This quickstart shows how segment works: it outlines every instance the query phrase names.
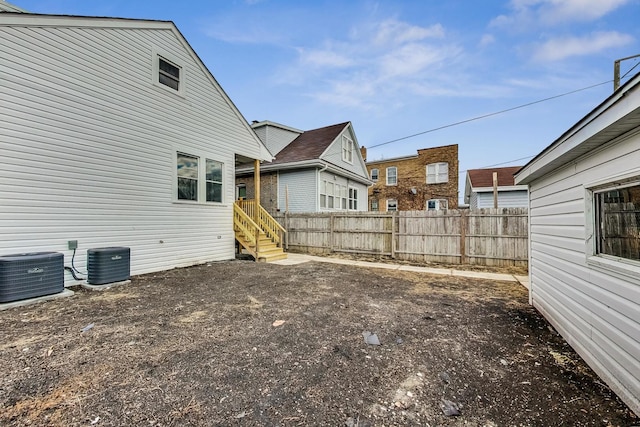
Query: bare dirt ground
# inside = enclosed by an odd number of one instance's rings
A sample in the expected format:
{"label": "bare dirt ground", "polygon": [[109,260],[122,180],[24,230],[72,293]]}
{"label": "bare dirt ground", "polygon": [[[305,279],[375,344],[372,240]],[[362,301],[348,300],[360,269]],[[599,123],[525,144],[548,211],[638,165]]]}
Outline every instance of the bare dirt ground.
{"label": "bare dirt ground", "polygon": [[[212,426],[217,425],[260,426],[415,426],[628,426],[640,423],[527,302],[526,290],[519,284],[315,263],[286,266],[240,261],[228,261],[134,277],[131,284],[98,292],[79,289],[73,297],[0,312],[0,425],[21,426]],[[381,345],[366,344],[363,332],[375,333]]]}

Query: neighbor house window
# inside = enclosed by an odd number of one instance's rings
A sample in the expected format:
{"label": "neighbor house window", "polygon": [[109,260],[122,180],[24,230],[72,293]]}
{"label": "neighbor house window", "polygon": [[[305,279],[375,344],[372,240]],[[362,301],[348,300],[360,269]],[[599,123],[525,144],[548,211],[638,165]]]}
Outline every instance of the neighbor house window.
{"label": "neighbor house window", "polygon": [[[222,202],[223,185],[222,178],[222,163],[217,161],[206,159],[206,202]],[[245,188],[245,197],[246,195],[246,186]]]}
{"label": "neighbor house window", "polygon": [[427,210],[438,210],[447,209],[448,207],[448,201],[445,199],[431,199],[427,201],[427,207],[426,205]]}
{"label": "neighbor house window", "polygon": [[181,68],[162,57],[158,56],[158,82],[173,89],[177,91],[181,91]]}
{"label": "neighbor house window", "polygon": [[183,200],[198,201],[198,169],[199,159],[198,157],[182,153],[177,153],[177,200]]}
{"label": "neighbor house window", "polygon": [[373,211],[379,211],[379,203],[377,199],[372,199],[370,203],[370,210]]}
{"label": "neighbor house window", "polygon": [[335,200],[334,193],[334,183],[328,181],[326,186],[327,192],[327,208],[332,209],[334,208],[334,198]]}
{"label": "neighbor house window", "polygon": [[397,211],[397,200],[395,199],[387,199],[387,211]]}
{"label": "neighbor house window", "polygon": [[386,169],[386,185],[397,185],[397,167],[389,167],[387,168]]}
{"label": "neighbor house window", "polygon": [[376,168],[371,170],[371,175],[370,173],[371,179],[372,181],[377,182],[379,178],[379,170]]}
{"label": "neighbor house window", "polygon": [[349,188],[349,209],[352,210],[357,210],[358,208],[357,204],[358,202],[358,193],[356,188]]}
{"label": "neighbor house window", "polygon": [[444,183],[448,182],[448,163],[444,162],[439,163],[434,163],[426,165],[427,184]]}
{"label": "neighbor house window", "polygon": [[342,159],[347,162],[349,163],[353,163],[353,153],[354,145],[352,140],[346,136],[342,135]]}
{"label": "neighbor house window", "polygon": [[322,208],[326,208],[327,206],[327,189],[326,191],[327,186],[327,182],[326,180],[322,180],[320,186],[320,207]]}
{"label": "neighbor house window", "polygon": [[345,186],[340,186],[341,200],[341,209],[347,210],[347,187]]}
{"label": "neighbor house window", "polygon": [[636,182],[626,187],[594,192],[594,202],[596,242],[596,254],[627,259],[640,262],[640,182]]}

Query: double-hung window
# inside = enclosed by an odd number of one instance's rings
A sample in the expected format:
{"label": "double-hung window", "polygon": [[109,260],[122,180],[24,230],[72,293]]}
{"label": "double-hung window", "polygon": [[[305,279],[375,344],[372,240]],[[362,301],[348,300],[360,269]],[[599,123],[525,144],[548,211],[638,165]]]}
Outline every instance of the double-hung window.
{"label": "double-hung window", "polygon": [[426,173],[427,177],[426,182],[428,184],[444,183],[448,182],[448,163],[444,162],[438,163],[431,163],[426,166]]}
{"label": "double-hung window", "polygon": [[199,159],[198,157],[182,153],[177,153],[177,199],[179,200],[198,201],[198,191]]}
{"label": "double-hung window", "polygon": [[356,188],[349,188],[349,210],[357,210],[358,208],[358,193]]}
{"label": "double-hung window", "polygon": [[223,201],[223,163],[206,158],[202,162],[200,157],[192,154],[177,152],[176,157],[176,174],[177,178],[175,198],[179,201],[190,201],[195,202],[202,201],[219,203]]}
{"label": "double-hung window", "polygon": [[397,185],[397,167],[390,167],[386,168],[386,185],[389,186]]}
{"label": "double-hung window", "polygon": [[158,63],[157,64],[157,78],[159,83],[172,89],[178,92],[182,92],[182,68],[161,56],[157,56]]}
{"label": "double-hung window", "polygon": [[343,134],[342,139],[342,158],[345,162],[352,163],[353,163],[353,152],[354,146],[353,141],[349,138]]}
{"label": "double-hung window", "polygon": [[377,182],[379,178],[379,170],[376,168],[372,169],[371,168],[370,176],[372,181]]}
{"label": "double-hung window", "polygon": [[387,211],[397,211],[397,200],[395,199],[388,199],[386,200],[387,206]]}
{"label": "double-hung window", "polygon": [[427,210],[440,210],[447,209],[448,207],[448,201],[445,199],[431,199],[427,201],[427,207],[426,205]]}

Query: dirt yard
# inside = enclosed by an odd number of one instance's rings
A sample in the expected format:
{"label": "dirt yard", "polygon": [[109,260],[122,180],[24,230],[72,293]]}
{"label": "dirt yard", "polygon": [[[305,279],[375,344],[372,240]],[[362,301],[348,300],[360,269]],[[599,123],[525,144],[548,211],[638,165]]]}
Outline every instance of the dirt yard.
{"label": "dirt yard", "polygon": [[309,425],[338,426],[630,426],[640,422],[527,303],[526,290],[518,284],[316,263],[287,266],[240,261],[229,261],[135,277],[130,284],[98,292],[79,290],[73,297],[0,312],[0,426],[216,426],[286,426]]}

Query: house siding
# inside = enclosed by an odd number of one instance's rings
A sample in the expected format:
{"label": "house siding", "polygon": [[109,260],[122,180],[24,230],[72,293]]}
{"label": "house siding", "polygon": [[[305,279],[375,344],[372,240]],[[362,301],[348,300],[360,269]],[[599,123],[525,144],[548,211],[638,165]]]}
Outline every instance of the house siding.
{"label": "house siding", "polygon": [[[169,28],[102,28],[76,27],[73,20],[43,18],[48,26],[58,22],[59,27],[20,26],[6,17],[0,17],[0,90],[3,98],[0,104],[0,187],[0,254],[45,251],[63,252],[68,266],[72,253],[67,248],[67,240],[79,240],[75,266],[86,272],[86,250],[94,247],[125,246],[131,247],[131,273],[139,274],[214,260],[228,259],[234,257],[234,239],[232,221],[232,202],[234,198],[234,157],[236,153],[257,158],[260,154],[260,145],[248,127],[183,44],[176,31]],[[174,203],[176,150],[223,162],[224,191],[222,204]],[[185,68],[185,96],[180,96],[152,83],[154,49]],[[66,285],[74,282],[69,276]]]}
{"label": "house siding", "polygon": [[639,170],[640,160],[640,133],[635,134],[578,159],[565,167],[532,182],[530,187],[531,245],[530,271],[531,277],[531,299],[533,304],[556,328],[568,342],[632,409],[638,413],[640,408],[640,280],[637,276],[623,275],[588,264],[589,249],[585,242],[589,239],[587,223],[593,220],[586,208],[586,194],[585,183],[603,180],[622,171]]}
{"label": "house siding", "polygon": [[290,143],[300,135],[299,133],[273,126],[268,125],[257,128],[260,130],[264,129],[264,133],[258,133],[258,135],[262,141],[267,147],[271,153],[275,156]]}
{"label": "house siding", "polygon": [[285,173],[284,171],[279,172],[278,190],[279,196],[278,201],[281,211],[287,211],[287,193],[288,195],[288,212],[315,212],[319,210],[318,182],[317,178],[318,174],[316,169],[302,169]]}
{"label": "house siding", "polygon": [[[369,176],[363,160],[361,160],[361,152],[351,126],[347,126],[331,145],[327,149],[320,158],[322,159],[344,169],[352,172],[360,176],[365,179]],[[353,162],[350,163],[342,159],[342,137],[343,135],[348,137],[354,143],[353,152]]]}
{"label": "house siding", "polygon": [[[526,190],[518,191],[498,191],[498,207],[501,208],[524,207],[528,207],[528,193]],[[473,192],[470,198],[470,202],[475,202],[475,204],[470,204],[471,208],[494,208],[493,192]]]}

